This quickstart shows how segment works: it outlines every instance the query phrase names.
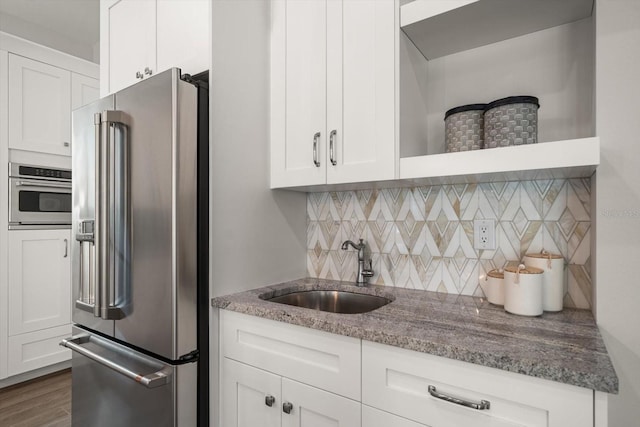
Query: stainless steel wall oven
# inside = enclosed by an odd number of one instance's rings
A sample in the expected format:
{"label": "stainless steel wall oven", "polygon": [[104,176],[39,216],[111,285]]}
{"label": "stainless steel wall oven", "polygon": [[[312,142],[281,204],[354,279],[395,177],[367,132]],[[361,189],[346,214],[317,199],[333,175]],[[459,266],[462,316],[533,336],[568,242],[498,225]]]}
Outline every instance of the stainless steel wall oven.
{"label": "stainless steel wall oven", "polygon": [[9,228],[37,225],[44,226],[58,225],[71,226],[72,196],[71,170],[13,163],[9,163]]}

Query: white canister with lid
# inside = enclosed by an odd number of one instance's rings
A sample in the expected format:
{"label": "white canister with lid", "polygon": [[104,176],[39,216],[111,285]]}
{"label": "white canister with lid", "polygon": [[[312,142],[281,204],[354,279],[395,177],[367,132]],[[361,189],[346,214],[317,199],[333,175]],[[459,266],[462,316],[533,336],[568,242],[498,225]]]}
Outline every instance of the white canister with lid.
{"label": "white canister with lid", "polygon": [[553,254],[543,250],[541,253],[525,254],[524,261],[525,265],[541,269],[544,271],[543,276],[543,310],[555,312],[563,310],[563,304],[565,291],[564,280],[564,259],[561,255]]}
{"label": "white canister with lid", "polygon": [[501,306],[504,305],[504,269],[495,269],[488,272],[485,278],[485,280],[480,283],[484,293],[490,303]]}
{"label": "white canister with lid", "polygon": [[504,278],[504,282],[505,300],[504,307],[506,311],[515,314],[527,316],[537,316],[543,314],[542,301],[542,280],[543,270],[533,267],[526,267],[523,263],[518,266],[505,267]]}

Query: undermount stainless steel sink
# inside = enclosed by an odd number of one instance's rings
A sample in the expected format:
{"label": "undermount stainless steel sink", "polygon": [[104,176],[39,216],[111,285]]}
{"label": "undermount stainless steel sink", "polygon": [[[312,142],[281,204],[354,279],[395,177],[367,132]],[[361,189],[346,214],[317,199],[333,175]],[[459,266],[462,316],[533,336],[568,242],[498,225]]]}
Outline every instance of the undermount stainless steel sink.
{"label": "undermount stainless steel sink", "polygon": [[352,314],[364,313],[372,311],[390,303],[392,300],[384,297],[373,295],[331,290],[312,290],[310,291],[300,291],[265,299],[269,301],[284,304],[300,307],[335,313]]}

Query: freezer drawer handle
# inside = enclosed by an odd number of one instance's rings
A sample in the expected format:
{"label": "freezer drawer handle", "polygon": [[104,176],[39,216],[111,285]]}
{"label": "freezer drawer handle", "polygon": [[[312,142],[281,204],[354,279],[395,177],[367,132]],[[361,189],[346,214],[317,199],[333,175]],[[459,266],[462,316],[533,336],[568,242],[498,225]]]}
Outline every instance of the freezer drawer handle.
{"label": "freezer drawer handle", "polygon": [[434,397],[452,403],[460,405],[478,410],[486,410],[490,409],[490,402],[486,400],[482,400],[478,403],[462,399],[457,398],[452,396],[437,392],[436,387],[432,385],[428,385],[428,390],[429,394]]}
{"label": "freezer drawer handle", "polygon": [[171,368],[167,366],[156,372],[144,376],[133,371],[85,348],[80,345],[90,341],[89,335],[77,335],[61,340],[60,345],[68,348],[127,377],[143,385],[148,388],[154,388],[168,384],[171,379]]}

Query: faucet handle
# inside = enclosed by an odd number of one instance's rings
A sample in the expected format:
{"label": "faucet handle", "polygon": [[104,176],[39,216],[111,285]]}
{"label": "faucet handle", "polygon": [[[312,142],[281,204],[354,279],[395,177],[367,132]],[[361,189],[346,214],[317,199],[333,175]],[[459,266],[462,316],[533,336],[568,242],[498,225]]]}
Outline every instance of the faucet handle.
{"label": "faucet handle", "polygon": [[368,268],[364,269],[361,274],[365,278],[369,278],[373,277],[374,273],[373,269],[372,268],[372,261],[373,260],[369,259],[368,266]]}

